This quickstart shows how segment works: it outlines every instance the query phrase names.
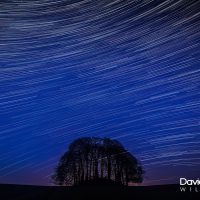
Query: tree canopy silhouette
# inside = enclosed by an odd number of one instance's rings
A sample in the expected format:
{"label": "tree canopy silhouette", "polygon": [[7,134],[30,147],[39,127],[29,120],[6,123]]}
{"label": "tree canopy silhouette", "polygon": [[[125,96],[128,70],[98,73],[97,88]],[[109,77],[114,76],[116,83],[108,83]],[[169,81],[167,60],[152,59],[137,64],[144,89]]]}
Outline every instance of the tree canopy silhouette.
{"label": "tree canopy silhouette", "polygon": [[53,176],[55,183],[59,185],[78,185],[84,182],[91,180],[97,180],[104,179],[118,183],[123,185],[127,185],[132,182],[138,183],[142,182],[143,178],[143,171],[141,166],[138,162],[136,158],[123,147],[121,143],[116,140],[112,140],[108,138],[85,137],[76,140],[70,144],[69,149],[61,158]]}

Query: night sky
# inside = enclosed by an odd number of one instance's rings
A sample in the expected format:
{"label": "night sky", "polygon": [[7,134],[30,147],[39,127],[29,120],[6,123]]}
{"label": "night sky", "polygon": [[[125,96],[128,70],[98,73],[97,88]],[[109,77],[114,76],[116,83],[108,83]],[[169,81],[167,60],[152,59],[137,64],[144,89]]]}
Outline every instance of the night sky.
{"label": "night sky", "polygon": [[157,184],[178,183],[180,177],[190,178],[199,178],[200,174],[200,67],[200,1],[195,0],[84,0],[1,0],[0,5],[0,183],[51,185],[51,175],[61,155],[67,150],[68,146],[74,139],[87,136],[108,137],[117,139],[132,153],[140,160],[146,172],[145,176],[144,185]]}

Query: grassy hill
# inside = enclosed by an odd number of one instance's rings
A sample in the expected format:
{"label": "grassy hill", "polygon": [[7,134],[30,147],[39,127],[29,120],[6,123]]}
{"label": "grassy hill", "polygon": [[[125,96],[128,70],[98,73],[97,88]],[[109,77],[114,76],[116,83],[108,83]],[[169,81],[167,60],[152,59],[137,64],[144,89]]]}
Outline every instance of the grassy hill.
{"label": "grassy hill", "polygon": [[11,185],[1,184],[0,187],[0,199],[5,200],[60,200],[87,199],[112,199],[110,200],[118,199],[122,200],[127,199],[154,199],[156,198],[161,199],[165,198],[178,199],[184,199],[182,198],[190,199],[195,196],[200,196],[200,190],[199,193],[195,192],[180,192],[179,185],[171,185],[149,186],[128,187],[104,186],[90,185],[71,187],[44,186],[15,185]]}

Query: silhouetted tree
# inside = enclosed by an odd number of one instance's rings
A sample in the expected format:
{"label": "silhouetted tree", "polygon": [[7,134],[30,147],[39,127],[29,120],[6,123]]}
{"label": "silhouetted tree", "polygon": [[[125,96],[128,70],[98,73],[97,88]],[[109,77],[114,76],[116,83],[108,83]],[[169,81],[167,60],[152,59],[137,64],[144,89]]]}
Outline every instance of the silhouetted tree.
{"label": "silhouetted tree", "polygon": [[112,140],[108,138],[99,138],[93,137],[91,138],[87,137],[85,138],[81,138],[76,140],[70,144],[69,149],[61,158],[53,176],[56,184],[61,185],[77,185],[87,180],[106,179],[114,181],[124,185],[127,185],[132,182],[137,182],[139,183],[143,181],[143,171],[141,166],[138,162],[136,158],[126,150],[124,148],[121,143],[116,140]]}

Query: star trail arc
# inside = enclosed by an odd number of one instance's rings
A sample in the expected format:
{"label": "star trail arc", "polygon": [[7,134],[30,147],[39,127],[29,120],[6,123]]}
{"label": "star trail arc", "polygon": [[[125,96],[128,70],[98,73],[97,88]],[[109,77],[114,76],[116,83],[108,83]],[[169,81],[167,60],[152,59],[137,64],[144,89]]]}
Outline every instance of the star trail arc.
{"label": "star trail arc", "polygon": [[82,0],[33,0],[29,1],[19,0],[0,1],[0,150],[1,154],[0,163],[0,183],[42,184],[47,185],[51,184],[50,176],[60,157],[67,148],[70,142],[79,137],[92,136],[117,138],[122,144],[140,160],[146,172],[144,184],[176,183],[182,175],[191,178],[198,178],[200,162],[199,158],[200,154],[199,110],[200,50],[199,40],[200,36],[200,2],[195,0],[158,0]]}

